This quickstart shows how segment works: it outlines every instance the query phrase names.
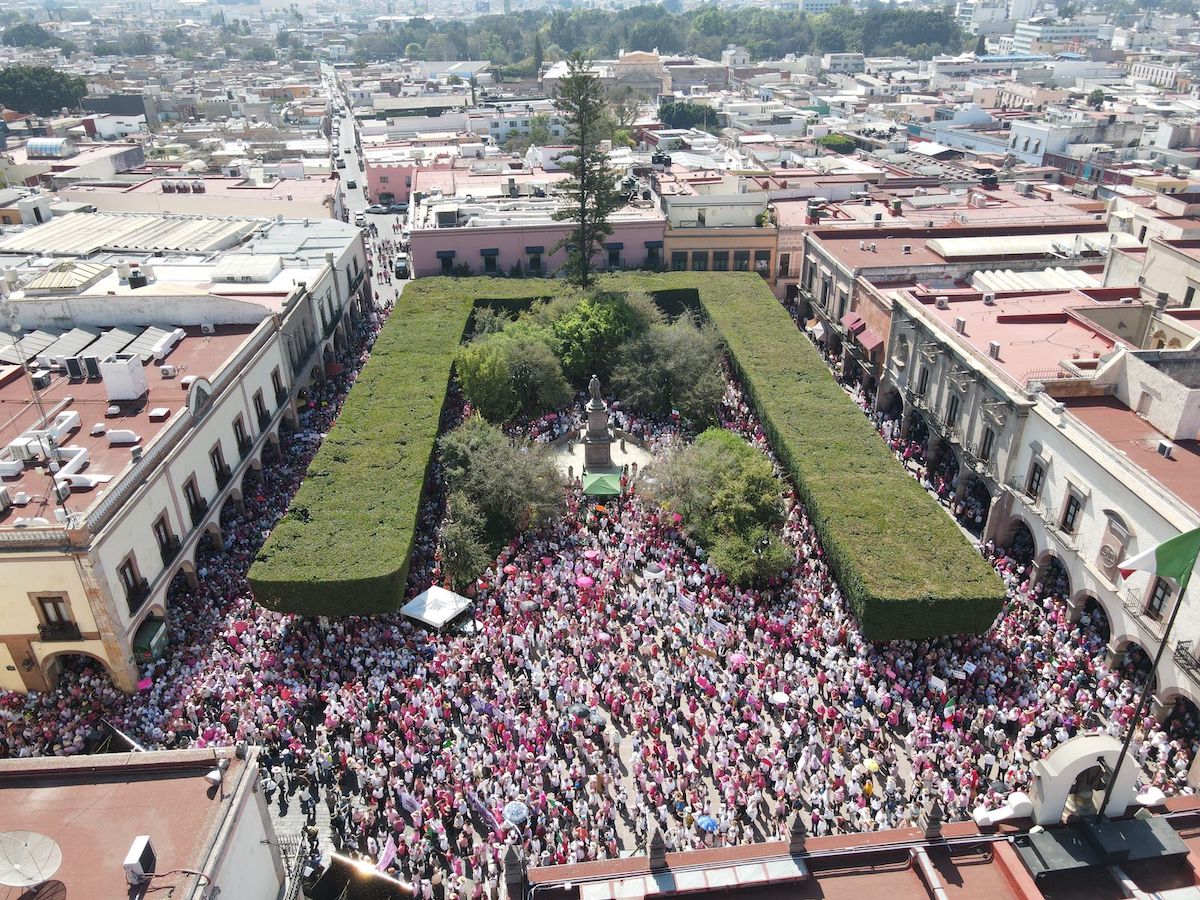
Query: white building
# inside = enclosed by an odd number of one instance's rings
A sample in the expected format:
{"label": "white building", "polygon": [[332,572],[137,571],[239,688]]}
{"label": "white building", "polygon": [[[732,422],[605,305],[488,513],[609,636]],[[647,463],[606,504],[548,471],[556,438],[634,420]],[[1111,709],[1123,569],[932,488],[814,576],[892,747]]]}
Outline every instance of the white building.
{"label": "white building", "polygon": [[0,239],[5,314],[20,338],[0,340],[0,399],[15,411],[0,428],[0,574],[9,588],[0,615],[0,686],[11,690],[42,689],[55,683],[64,657],[83,654],[104,662],[116,685],[130,691],[137,680],[137,656],[161,650],[173,581],[196,583],[195,553],[203,540],[222,541],[220,515],[225,504],[241,504],[243,483],[277,447],[280,423],[295,419],[294,402],[346,339],[366,304],[365,252],[360,231],[340,222],[78,213]]}
{"label": "white building", "polygon": [[1092,24],[1069,22],[1058,22],[1050,20],[1017,21],[1013,39],[1013,52],[1026,54],[1041,51],[1048,46],[1084,44],[1099,39],[1102,32],[1102,26]]}

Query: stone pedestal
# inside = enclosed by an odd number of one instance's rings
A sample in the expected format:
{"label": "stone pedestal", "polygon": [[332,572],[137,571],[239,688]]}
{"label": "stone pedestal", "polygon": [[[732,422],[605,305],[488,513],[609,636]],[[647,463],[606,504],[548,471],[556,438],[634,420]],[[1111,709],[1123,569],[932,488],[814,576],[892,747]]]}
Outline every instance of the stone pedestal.
{"label": "stone pedestal", "polygon": [[612,468],[611,447],[614,438],[612,430],[609,426],[609,419],[606,405],[601,401],[594,399],[587,405],[588,423],[583,439],[585,454],[585,465],[589,472]]}

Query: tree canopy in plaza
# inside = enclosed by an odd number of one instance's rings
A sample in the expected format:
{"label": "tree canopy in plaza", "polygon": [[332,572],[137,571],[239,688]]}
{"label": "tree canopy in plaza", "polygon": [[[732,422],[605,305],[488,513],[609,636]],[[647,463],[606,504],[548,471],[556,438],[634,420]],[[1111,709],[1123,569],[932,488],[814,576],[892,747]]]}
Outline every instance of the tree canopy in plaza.
{"label": "tree canopy in plaza", "polygon": [[645,414],[662,415],[676,411],[686,420],[696,425],[712,424],[725,387],[718,361],[720,357],[720,338],[713,326],[698,323],[692,315],[683,315],[671,323],[656,323],[641,335],[624,343],[618,351],[612,374],[612,391],[626,407]]}

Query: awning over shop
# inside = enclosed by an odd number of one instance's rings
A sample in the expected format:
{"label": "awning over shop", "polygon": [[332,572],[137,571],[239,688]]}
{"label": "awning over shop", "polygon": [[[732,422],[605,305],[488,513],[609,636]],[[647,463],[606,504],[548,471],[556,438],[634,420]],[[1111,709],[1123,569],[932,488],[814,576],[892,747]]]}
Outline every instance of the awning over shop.
{"label": "awning over shop", "polygon": [[825,327],[820,321],[814,318],[808,321],[806,325],[806,330],[817,340],[822,340],[825,336]]}
{"label": "awning over shop", "polygon": [[583,492],[589,496],[618,496],[621,492],[620,478],[617,474],[609,473],[584,474],[583,481]]}
{"label": "awning over shop", "polygon": [[856,339],[869,354],[883,345],[883,338],[871,329],[867,328],[857,335]]}
{"label": "awning over shop", "polygon": [[840,322],[852,335],[866,327],[866,323],[858,313],[853,311],[847,313],[841,317]]}

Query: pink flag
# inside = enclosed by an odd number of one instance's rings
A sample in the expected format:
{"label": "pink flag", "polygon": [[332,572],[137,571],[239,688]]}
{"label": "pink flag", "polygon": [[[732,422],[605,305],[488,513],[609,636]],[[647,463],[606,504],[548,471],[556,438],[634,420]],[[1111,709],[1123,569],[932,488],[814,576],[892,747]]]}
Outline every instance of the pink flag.
{"label": "pink flag", "polygon": [[137,686],[138,690],[143,691],[149,690],[152,686],[154,680],[150,677],[146,677],[139,681]]}
{"label": "pink flag", "polygon": [[384,872],[387,868],[394,860],[397,854],[397,845],[393,834],[389,834],[386,842],[383,848],[377,867],[378,872]]}

